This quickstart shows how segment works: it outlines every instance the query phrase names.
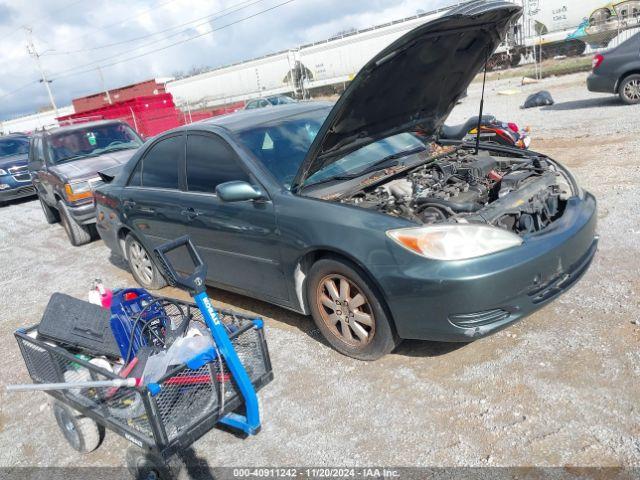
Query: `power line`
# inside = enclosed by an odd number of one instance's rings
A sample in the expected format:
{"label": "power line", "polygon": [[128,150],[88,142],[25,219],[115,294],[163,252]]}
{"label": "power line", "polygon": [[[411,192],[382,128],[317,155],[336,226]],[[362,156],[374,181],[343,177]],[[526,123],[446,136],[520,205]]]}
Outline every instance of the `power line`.
{"label": "power line", "polygon": [[[213,20],[225,17],[249,7],[265,1],[265,0],[246,0],[214,13],[178,25],[130,39],[103,45],[68,51],[58,52],[50,52],[46,56],[66,55],[70,55],[98,50],[135,42],[152,37],[208,19]],[[184,30],[164,38],[170,38],[188,30]],[[203,22],[194,27],[204,25],[209,22]],[[236,9],[222,15],[221,14],[235,8]],[[156,43],[155,42],[142,45],[143,46]],[[107,57],[106,59],[115,58],[113,57]]]}
{"label": "power line", "polygon": [[61,45],[69,45],[72,43],[76,44],[83,39],[98,32],[114,27],[120,26],[130,22],[135,19],[140,17],[145,14],[149,12],[154,11],[176,1],[177,0],[168,0],[143,10],[134,15],[128,16],[123,20],[95,28],[90,33],[86,33],[74,40],[62,43]]}
{"label": "power line", "polygon": [[103,68],[113,66],[146,56],[190,41],[230,27],[263,14],[267,13],[288,4],[292,3],[297,0],[288,0],[240,19],[220,27],[214,28],[206,32],[201,33],[180,41],[175,42],[162,47],[150,50],[141,54],[121,59],[111,63],[104,64],[103,61],[116,57],[120,57],[120,55],[109,57],[96,62],[92,62],[84,65],[53,74],[53,79],[57,80],[61,78],[66,78],[70,76],[81,75],[95,70],[95,67],[80,72],[70,71],[81,69],[92,65],[99,64]]}

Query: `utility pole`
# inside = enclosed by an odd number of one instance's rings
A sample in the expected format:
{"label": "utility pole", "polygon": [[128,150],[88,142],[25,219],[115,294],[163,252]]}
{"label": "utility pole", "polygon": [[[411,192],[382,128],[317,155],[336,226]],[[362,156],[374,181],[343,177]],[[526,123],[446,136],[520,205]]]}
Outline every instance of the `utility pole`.
{"label": "utility pole", "polygon": [[37,51],[33,42],[32,35],[32,28],[25,26],[24,28],[27,35],[27,51],[34,59],[42,77],[40,82],[43,83],[48,93],[51,105],[55,113],[55,116],[58,117],[59,115],[57,107],[55,103],[53,95],[51,91],[49,83],[51,83],[51,80],[48,80],[42,67],[40,60],[40,55]]}
{"label": "utility pole", "polygon": [[105,91],[108,102],[111,106],[113,103],[109,92],[106,88],[104,79],[100,65],[99,67],[98,65],[97,70],[99,74],[103,90]]}

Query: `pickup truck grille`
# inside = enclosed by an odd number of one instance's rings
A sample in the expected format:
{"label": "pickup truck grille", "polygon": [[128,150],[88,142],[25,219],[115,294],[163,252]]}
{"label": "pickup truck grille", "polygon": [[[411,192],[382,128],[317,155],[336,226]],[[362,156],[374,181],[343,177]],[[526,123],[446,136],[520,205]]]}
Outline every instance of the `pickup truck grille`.
{"label": "pickup truck grille", "polygon": [[31,179],[27,166],[21,166],[17,167],[13,167],[8,169],[9,173],[11,174],[15,181],[24,182],[31,181]]}

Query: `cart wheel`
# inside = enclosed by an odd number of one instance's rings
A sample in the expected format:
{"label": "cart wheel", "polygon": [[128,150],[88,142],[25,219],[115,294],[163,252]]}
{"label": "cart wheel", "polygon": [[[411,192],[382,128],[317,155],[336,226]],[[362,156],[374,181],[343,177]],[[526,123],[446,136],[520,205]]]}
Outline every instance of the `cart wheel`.
{"label": "cart wheel", "polygon": [[53,407],[54,414],[58,425],[65,438],[73,449],[81,453],[88,453],[98,448],[104,437],[105,432],[104,428],[88,417],[83,416],[78,412],[59,402],[54,402]]}
{"label": "cart wheel", "polygon": [[144,450],[138,447],[130,446],[126,452],[126,460],[127,468],[133,477],[137,480],[171,480],[177,478],[184,464],[179,457],[175,456],[166,461],[159,455],[150,451]]}

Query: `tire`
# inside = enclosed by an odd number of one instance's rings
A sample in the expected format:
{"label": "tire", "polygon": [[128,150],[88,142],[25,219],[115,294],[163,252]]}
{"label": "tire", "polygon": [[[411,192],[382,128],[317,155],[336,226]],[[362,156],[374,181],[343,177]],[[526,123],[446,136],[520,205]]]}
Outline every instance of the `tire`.
{"label": "tire", "polygon": [[128,471],[132,475],[134,479],[151,479],[168,480],[177,478],[183,466],[183,462],[178,457],[174,457],[167,462],[159,455],[149,451],[146,451],[138,447],[131,446],[127,449],[125,457]]}
{"label": "tire", "polygon": [[39,202],[40,202],[46,222],[49,224],[55,224],[60,222],[60,215],[58,210],[48,205],[42,198],[39,193],[37,194]]}
{"label": "tire", "polygon": [[63,201],[59,201],[57,205],[60,216],[61,223],[66,232],[70,242],[74,246],[80,246],[89,243],[92,239],[91,229],[90,226],[82,225],[78,224],[71,216],[66,206]]}
{"label": "tire", "polygon": [[81,453],[88,453],[93,451],[99,447],[105,435],[105,429],[90,418],[83,416],[78,412],[59,402],[55,401],[53,405],[54,416],[59,427],[63,435],[71,447],[75,450]]}
{"label": "tire", "polygon": [[310,268],[306,284],[306,290],[309,307],[315,323],[325,338],[335,350],[345,355],[359,360],[368,361],[376,360],[393,351],[400,341],[394,331],[382,299],[375,288],[369,282],[359,268],[349,262],[340,259],[326,258],[318,261]]}
{"label": "tire", "polygon": [[636,74],[627,77],[623,80],[619,88],[619,94],[620,98],[625,104],[630,105],[635,105],[640,104],[640,75]]}
{"label": "tire", "polygon": [[128,234],[125,240],[125,251],[130,270],[136,281],[144,288],[150,290],[158,290],[168,285],[153,259],[153,258],[139,240],[133,234]]}

